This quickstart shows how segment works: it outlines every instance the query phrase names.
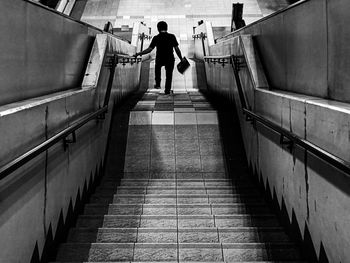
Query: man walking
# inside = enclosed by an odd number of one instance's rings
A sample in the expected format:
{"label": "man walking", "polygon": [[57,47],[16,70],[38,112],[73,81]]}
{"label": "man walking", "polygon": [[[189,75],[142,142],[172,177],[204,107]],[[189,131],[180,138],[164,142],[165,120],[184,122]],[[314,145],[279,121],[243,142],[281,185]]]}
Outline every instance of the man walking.
{"label": "man walking", "polygon": [[157,27],[159,34],[153,37],[149,47],[143,51],[142,51],[133,55],[136,56],[142,55],[150,53],[156,46],[157,50],[156,52],[155,71],[155,84],[153,88],[160,89],[161,77],[161,67],[165,65],[166,75],[165,90],[165,94],[170,94],[172,81],[172,77],[174,66],[175,60],[173,52],[173,48],[180,60],[182,60],[182,55],[177,41],[175,35],[171,34],[167,32],[168,26],[166,22],[160,21],[157,25]]}

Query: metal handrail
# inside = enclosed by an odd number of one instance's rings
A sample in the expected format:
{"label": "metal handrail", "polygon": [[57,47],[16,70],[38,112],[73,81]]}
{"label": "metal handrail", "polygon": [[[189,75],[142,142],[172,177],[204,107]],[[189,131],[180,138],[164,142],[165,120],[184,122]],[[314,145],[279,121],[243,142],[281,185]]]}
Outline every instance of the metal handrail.
{"label": "metal handrail", "polygon": [[[111,53],[107,55],[108,60],[105,66],[109,68],[110,72],[103,104],[103,107],[92,113],[82,118],[78,121],[47,140],[28,151],[0,168],[0,180],[1,180],[19,168],[23,165],[31,160],[55,144],[62,140],[64,144],[64,149],[66,149],[69,143],[76,143],[76,136],[75,131],[77,130],[92,120],[98,118],[103,119],[105,114],[108,110],[108,105],[110,97],[114,79],[115,69],[118,63],[121,59],[122,64],[126,63],[137,63],[141,62],[141,58],[137,58],[122,54],[115,53]],[[72,135],[72,140],[67,139],[69,135]]]}
{"label": "metal handrail", "polygon": [[50,138],[37,146],[18,157],[12,161],[5,165],[0,168],[0,180],[4,178],[19,168],[26,163],[31,160],[57,143],[62,140],[63,140],[65,144],[72,142],[66,139],[72,133],[75,142],[75,131],[77,130],[92,120],[104,115],[108,111],[108,106],[104,106],[104,107],[84,117],[77,122],[55,135]]}
{"label": "metal handrail", "polygon": [[[316,145],[279,126],[271,121],[260,115],[255,113],[251,110],[246,98],[244,91],[241,84],[240,78],[238,73],[243,63],[236,58],[240,59],[243,57],[239,56],[230,55],[232,59],[232,66],[234,71],[239,97],[241,104],[243,113],[246,117],[246,121],[249,121],[253,123],[257,121],[262,124],[266,127],[280,134],[280,145],[287,145],[291,150],[296,144],[321,159],[325,161],[334,167],[345,173],[349,176],[350,174],[350,163],[340,158]],[[227,58],[230,56],[206,56],[205,61],[209,63],[212,62],[212,59]]]}
{"label": "metal handrail", "polygon": [[194,40],[197,39],[201,39],[202,47],[203,51],[203,55],[206,56],[205,43],[206,42],[204,42],[207,37],[207,34],[203,32],[200,32],[202,33],[192,35],[192,37]]}
{"label": "metal handrail", "polygon": [[[316,156],[322,159],[343,172],[350,174],[350,163],[334,155],[312,143],[306,140],[301,138],[293,133],[281,127],[261,116],[255,113],[250,110],[243,108],[243,112],[252,119],[260,123],[278,133],[281,135],[281,141],[280,139],[281,144],[289,144],[291,147],[294,144],[296,144],[308,151],[312,153]],[[284,140],[286,137],[287,141]]]}

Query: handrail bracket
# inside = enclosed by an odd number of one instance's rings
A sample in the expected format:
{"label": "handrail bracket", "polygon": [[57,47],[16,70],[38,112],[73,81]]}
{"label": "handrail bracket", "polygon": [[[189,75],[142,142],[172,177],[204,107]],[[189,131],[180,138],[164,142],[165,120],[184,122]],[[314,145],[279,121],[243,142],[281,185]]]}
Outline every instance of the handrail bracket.
{"label": "handrail bracket", "polygon": [[281,145],[286,147],[290,152],[292,152],[295,144],[294,145],[294,141],[287,137],[283,134],[280,134],[280,143]]}
{"label": "handrail bracket", "polygon": [[65,151],[68,149],[70,143],[71,144],[76,143],[77,141],[76,136],[76,132],[74,131],[71,134],[70,133],[71,137],[69,140],[68,137],[69,135],[63,139],[64,152]]}
{"label": "handrail bracket", "polygon": [[233,55],[230,57],[232,58],[233,64],[236,70],[239,71],[243,68],[247,67],[246,61],[244,56],[242,55],[239,56]]}

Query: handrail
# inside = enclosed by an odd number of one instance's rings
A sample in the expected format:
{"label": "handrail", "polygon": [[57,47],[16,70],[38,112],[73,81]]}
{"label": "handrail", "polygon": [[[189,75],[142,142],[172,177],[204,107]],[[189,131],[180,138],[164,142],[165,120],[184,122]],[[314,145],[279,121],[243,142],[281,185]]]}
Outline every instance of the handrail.
{"label": "handrail", "polygon": [[143,32],[144,33],[139,33],[139,38],[141,41],[140,51],[143,51],[144,42],[145,38],[147,40],[151,40],[152,38],[152,36],[150,35],[148,35]]}
{"label": "handrail", "polygon": [[[249,121],[253,123],[257,121],[267,127],[276,132],[280,134],[280,145],[286,145],[290,150],[295,146],[293,145],[298,145],[307,151],[313,154],[319,158],[325,161],[334,167],[347,174],[350,175],[350,163],[340,158],[316,145],[279,126],[271,121],[260,115],[255,113],[251,110],[246,98],[244,91],[242,87],[239,75],[239,71],[242,65],[247,65],[239,61],[242,57],[238,56],[231,55],[232,61],[232,66],[234,71],[239,97],[241,104],[243,113],[246,117],[245,121]],[[216,59],[222,58],[227,58],[230,56],[206,56],[205,61],[209,63]]]}
{"label": "handrail", "polygon": [[108,66],[111,66],[111,61],[113,65],[114,62],[116,64],[114,65],[121,64],[124,66],[128,63],[129,63],[132,65],[136,63],[137,64],[143,61],[141,57],[136,57],[123,54],[115,53],[112,52],[108,54],[108,56],[110,59],[107,63]]}
{"label": "handrail", "polygon": [[[77,122],[55,135],[50,138],[37,146],[18,157],[12,161],[5,165],[0,168],[0,180],[1,180],[19,168],[23,165],[37,156],[41,153],[45,151],[58,142],[62,140],[64,141],[65,145],[71,142],[75,142],[75,131],[82,127],[84,125],[92,120],[98,118],[96,117],[103,116],[107,111],[109,106],[104,106],[104,107],[84,117]],[[66,140],[71,133],[73,136],[73,141]]]}
{"label": "handrail", "polygon": [[203,52],[203,55],[206,56],[205,44],[204,40],[207,38],[207,34],[202,32],[201,33],[192,35],[192,37],[194,40],[197,39],[201,39]]}
{"label": "handrail", "polygon": [[[76,141],[75,131],[90,121],[94,119],[99,118],[103,119],[105,114],[108,110],[108,105],[111,93],[114,77],[116,65],[121,62],[124,66],[126,62],[127,63],[140,63],[142,58],[137,58],[130,56],[122,54],[114,53],[110,53],[107,55],[108,59],[106,65],[110,70],[109,78],[106,90],[103,107],[96,111],[82,118],[77,122],[30,150],[13,160],[8,163],[0,168],[0,180],[1,180],[19,168],[23,165],[37,156],[58,142],[63,140],[65,150],[69,143],[75,143]],[[68,140],[67,137],[71,134],[72,136],[72,140]]]}
{"label": "handrail", "polygon": [[[312,143],[306,140],[301,138],[293,133],[281,127],[261,116],[247,109],[243,108],[243,112],[252,119],[260,123],[278,133],[280,133],[281,137],[280,144],[286,144],[292,147],[294,143],[298,145],[306,150],[312,153],[316,156],[322,159],[338,169],[350,175],[350,163],[334,155]],[[284,138],[286,138],[290,141],[285,141]]]}
{"label": "handrail", "polygon": [[[242,60],[242,56],[228,55],[225,55],[221,56],[205,56],[203,60],[207,63],[211,63],[216,64],[216,63],[221,64],[224,68],[225,64],[231,64],[231,65],[233,69],[236,80],[239,79],[239,71],[242,66],[244,63],[240,60]],[[239,80],[236,85],[239,86],[238,91],[241,103],[243,108],[249,108],[247,100],[242,88]]]}

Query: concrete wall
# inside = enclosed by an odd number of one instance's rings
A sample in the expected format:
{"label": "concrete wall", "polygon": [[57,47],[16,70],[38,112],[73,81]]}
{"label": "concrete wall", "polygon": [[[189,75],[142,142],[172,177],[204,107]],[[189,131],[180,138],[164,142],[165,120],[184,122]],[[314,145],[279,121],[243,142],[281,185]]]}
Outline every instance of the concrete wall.
{"label": "concrete wall", "polygon": [[349,14],[350,4],[348,0],[309,0],[300,2],[281,12],[276,13],[223,38],[216,40],[221,44],[231,37],[243,34],[253,34],[262,59],[271,88],[288,91],[346,102],[350,102],[350,91],[347,87],[350,79],[350,49],[348,44],[350,39]]}
{"label": "concrete wall", "polygon": [[120,0],[84,0],[87,2],[79,5],[80,0],[78,2],[78,6],[74,7],[73,12],[77,12],[74,9],[82,8],[81,13],[82,13],[81,20],[93,25],[99,28],[103,29],[105,24],[108,22],[112,22],[112,25],[116,19],[118,12],[119,8]]}
{"label": "concrete wall", "polygon": [[21,0],[15,0],[7,1],[0,1],[0,33],[2,37],[2,41],[0,41],[0,84],[0,106],[6,104],[73,88],[78,87],[81,83],[87,56],[90,52],[95,36],[99,31],[83,24],[79,23],[37,4]]}
{"label": "concrete wall", "polygon": [[[61,213],[65,221],[71,203],[74,209],[77,196],[81,196],[84,187],[92,180],[103,163],[106,148],[112,110],[114,103],[118,103],[123,97],[138,88],[140,69],[140,64],[134,64],[125,68],[119,64],[114,77],[115,81],[107,115],[104,121],[91,121],[77,131],[77,142],[69,146],[68,150],[64,152],[63,143],[57,144],[4,179],[0,181],[0,262],[16,263],[21,262],[29,262],[36,244],[40,255],[42,253],[46,237],[51,234],[55,237]],[[135,52],[135,47],[107,35],[97,35],[89,61],[83,87],[36,98],[0,107],[0,129],[1,133],[0,150],[0,166],[4,165],[17,156],[27,151],[60,131],[78,119],[99,108],[103,103],[110,71],[106,66],[107,59],[105,55],[112,52],[127,54]]]}
{"label": "concrete wall", "polygon": [[[291,152],[280,145],[280,136],[260,124],[253,125],[246,121],[242,113],[236,82],[231,68],[227,66],[223,67],[218,64],[212,65],[206,64],[206,73],[208,81],[208,89],[220,93],[236,105],[248,161],[252,167],[262,179],[265,186],[275,192],[280,208],[284,202],[290,221],[295,216],[303,237],[306,229],[310,232],[315,251],[319,257],[322,243],[330,262],[350,262],[350,230],[349,225],[350,203],[350,182],[349,177],[301,148],[297,147]],[[212,49],[213,54],[217,55],[232,54],[245,57],[248,66],[240,71],[239,75],[249,104],[254,111],[284,128],[311,142],[350,163],[350,148],[349,129],[350,112],[348,104],[285,91],[273,91],[269,90],[264,79],[264,73],[256,49],[254,49],[253,40],[250,36],[241,36],[216,45]]]}

